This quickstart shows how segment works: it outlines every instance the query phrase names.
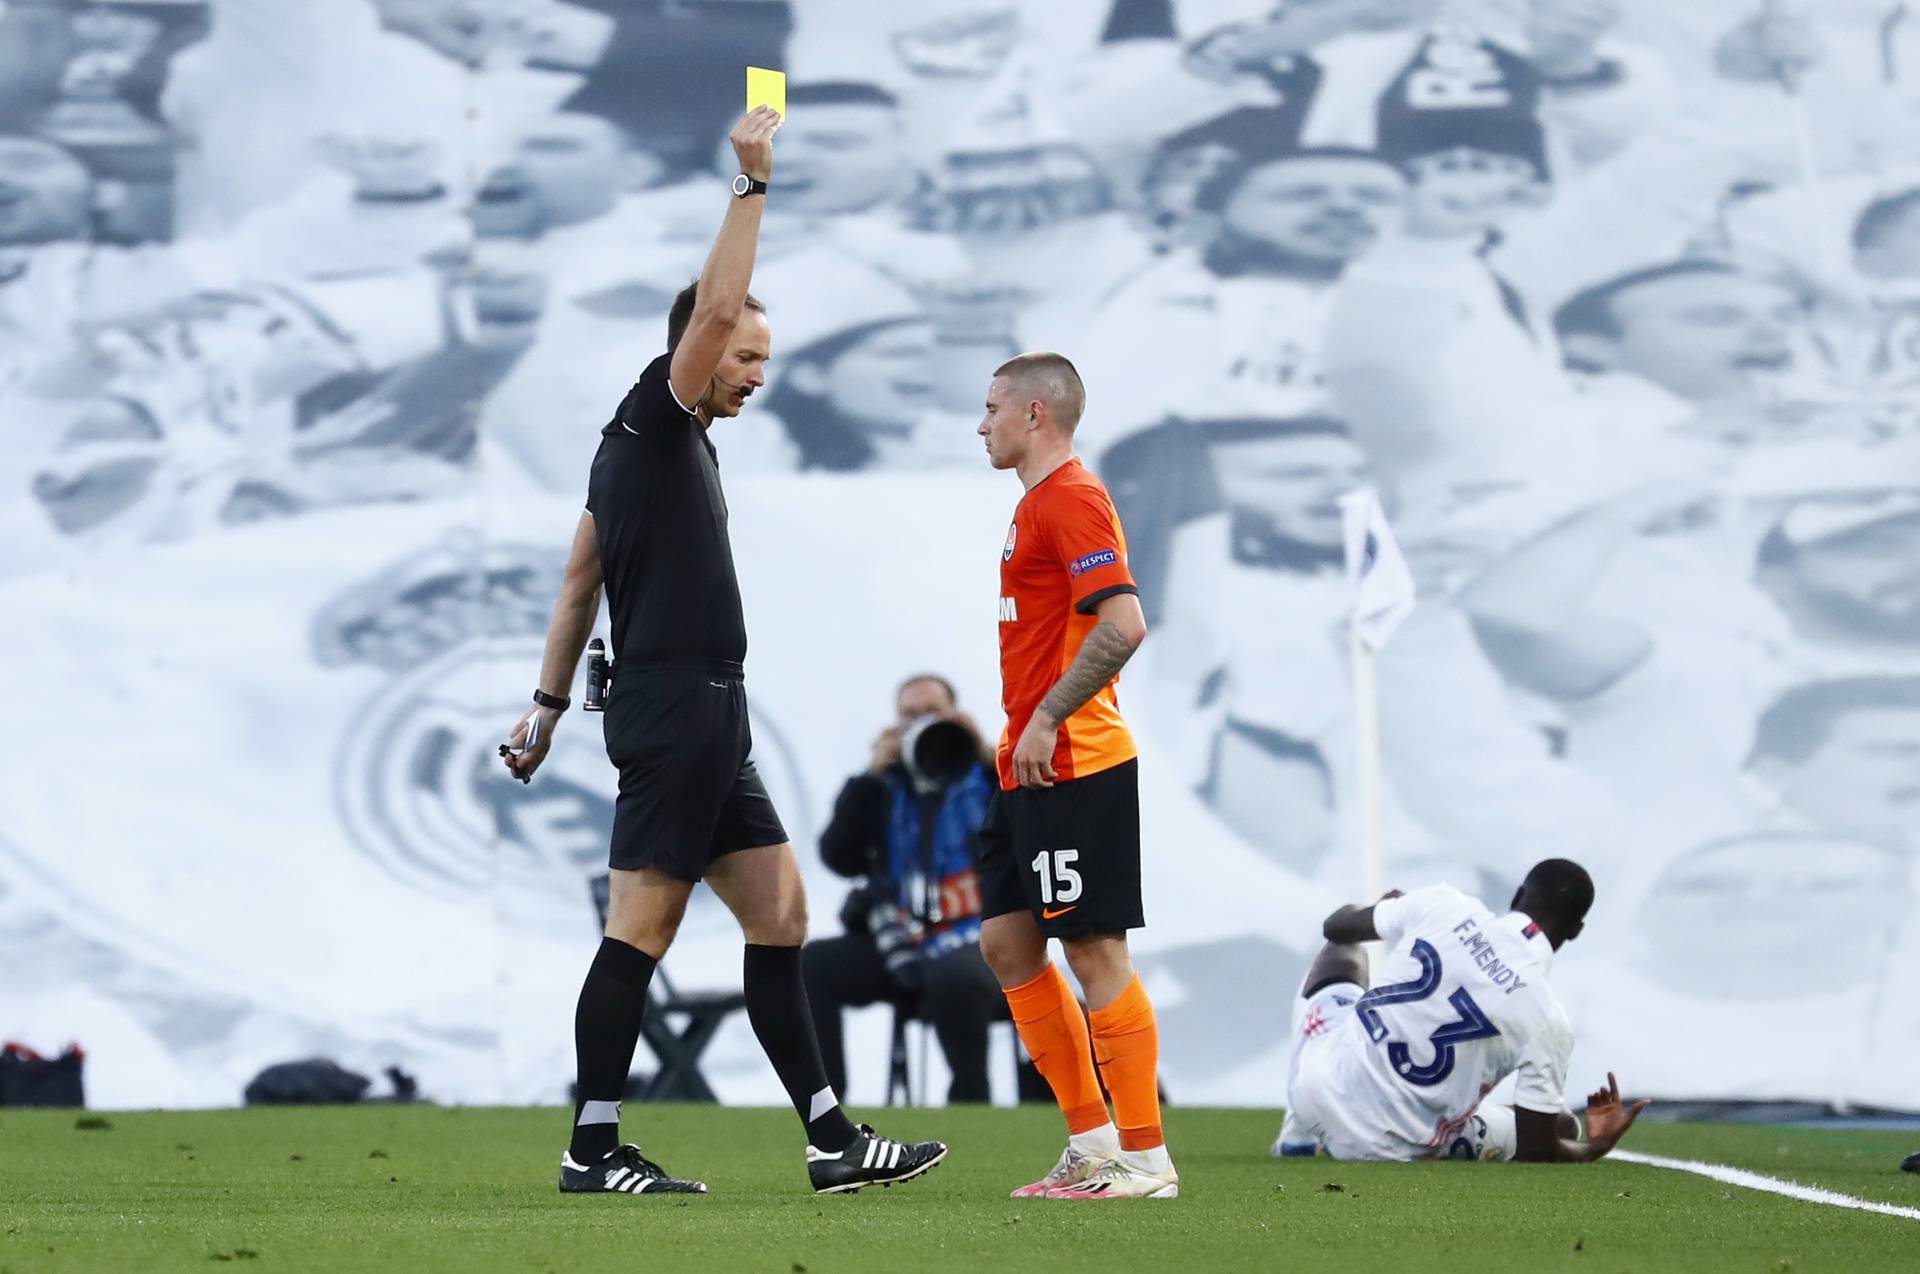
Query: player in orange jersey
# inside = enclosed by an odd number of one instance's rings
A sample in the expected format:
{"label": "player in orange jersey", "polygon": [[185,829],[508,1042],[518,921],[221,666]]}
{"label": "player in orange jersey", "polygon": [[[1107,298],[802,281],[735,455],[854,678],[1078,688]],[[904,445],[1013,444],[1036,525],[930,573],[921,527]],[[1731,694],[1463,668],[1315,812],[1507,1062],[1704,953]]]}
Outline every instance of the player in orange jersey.
{"label": "player in orange jersey", "polygon": [[[1013,1196],[1083,1199],[1176,1197],[1179,1185],[1161,1130],[1156,1078],[1158,1043],[1154,1012],[1130,961],[1126,931],[1142,926],[1137,758],[1115,694],[1116,675],[1145,637],[1146,628],[1118,516],[1106,488],[1073,454],[1073,433],[1085,406],[1084,386],[1070,361],[1056,353],[1027,353],[996,369],[979,429],[994,468],[1017,470],[1025,488],[1002,551],[999,626],[1004,708],[1009,722],[998,749],[999,786],[982,831],[979,870],[984,908],[982,948],[1008,999],[1017,1030],[1065,1114],[1070,1142],[1052,1171]],[[1049,938],[1060,939],[1090,1011],[1087,1018],[1048,952]],[[1095,1073],[1096,1060],[1114,1104],[1111,1117]]]}

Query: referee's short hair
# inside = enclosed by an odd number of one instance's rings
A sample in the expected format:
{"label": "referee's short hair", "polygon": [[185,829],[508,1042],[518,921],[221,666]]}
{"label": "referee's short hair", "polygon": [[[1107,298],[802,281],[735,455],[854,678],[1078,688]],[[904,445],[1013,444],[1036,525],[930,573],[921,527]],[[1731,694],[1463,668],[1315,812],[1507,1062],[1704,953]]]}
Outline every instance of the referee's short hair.
{"label": "referee's short hair", "polygon": [[1047,401],[1052,416],[1063,431],[1071,436],[1084,411],[1086,398],[1084,385],[1074,365],[1062,354],[1041,351],[1022,353],[1000,365],[993,374],[996,378],[1004,376],[1015,386],[1017,396],[1028,399],[1037,398]]}
{"label": "referee's short hair", "polygon": [[[698,280],[696,279],[677,294],[670,308],[668,318],[668,353],[675,351],[690,323],[697,299]],[[766,305],[748,292],[744,303],[745,309],[766,313]]]}

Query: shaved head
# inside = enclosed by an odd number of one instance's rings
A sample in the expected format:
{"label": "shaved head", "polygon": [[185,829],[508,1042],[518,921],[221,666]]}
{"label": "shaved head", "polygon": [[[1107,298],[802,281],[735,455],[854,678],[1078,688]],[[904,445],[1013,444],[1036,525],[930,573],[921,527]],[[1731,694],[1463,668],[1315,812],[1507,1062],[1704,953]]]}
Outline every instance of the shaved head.
{"label": "shaved head", "polygon": [[1060,354],[1048,352],[1028,352],[1016,356],[1001,365],[994,373],[996,378],[1005,377],[1010,398],[1021,403],[1037,400],[1045,404],[1050,418],[1063,433],[1071,436],[1083,413],[1085,405],[1085,391],[1081,378],[1072,363]]}

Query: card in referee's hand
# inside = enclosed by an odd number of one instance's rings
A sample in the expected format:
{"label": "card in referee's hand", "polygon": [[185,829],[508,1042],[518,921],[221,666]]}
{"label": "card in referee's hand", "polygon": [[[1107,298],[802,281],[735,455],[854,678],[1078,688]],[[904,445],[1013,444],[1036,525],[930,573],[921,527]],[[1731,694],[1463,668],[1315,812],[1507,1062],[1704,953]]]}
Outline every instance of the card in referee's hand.
{"label": "card in referee's hand", "polygon": [[769,106],[784,118],[786,114],[786,77],[784,72],[749,66],[746,70],[747,112],[751,111],[762,105]]}

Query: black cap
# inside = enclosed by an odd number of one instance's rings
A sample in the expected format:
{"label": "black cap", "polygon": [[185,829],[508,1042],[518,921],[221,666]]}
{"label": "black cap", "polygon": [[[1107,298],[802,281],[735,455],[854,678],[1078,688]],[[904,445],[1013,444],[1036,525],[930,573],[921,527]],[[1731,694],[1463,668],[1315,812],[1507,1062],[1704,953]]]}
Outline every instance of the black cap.
{"label": "black cap", "polygon": [[1530,113],[1498,108],[1464,109],[1384,113],[1379,126],[1378,147],[1382,156],[1404,167],[1413,159],[1462,147],[1519,158],[1530,164],[1541,181],[1550,179],[1544,129]]}

